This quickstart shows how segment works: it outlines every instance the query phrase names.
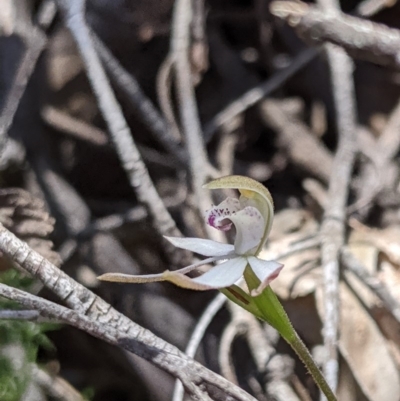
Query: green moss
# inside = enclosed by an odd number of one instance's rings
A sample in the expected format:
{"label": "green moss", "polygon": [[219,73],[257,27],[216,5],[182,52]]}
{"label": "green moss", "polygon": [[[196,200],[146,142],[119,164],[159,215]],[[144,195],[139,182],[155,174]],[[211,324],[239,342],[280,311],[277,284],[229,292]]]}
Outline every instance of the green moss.
{"label": "green moss", "polygon": [[[49,330],[58,326],[51,324],[41,324],[29,321],[9,320],[0,320],[0,400],[5,401],[19,401],[27,386],[32,379],[31,374],[31,364],[36,362],[39,347],[47,349],[51,349],[53,345],[44,333]],[[0,282],[29,292],[34,280],[15,270],[9,270],[0,275]],[[0,309],[18,309],[18,305],[13,302],[0,297]]]}

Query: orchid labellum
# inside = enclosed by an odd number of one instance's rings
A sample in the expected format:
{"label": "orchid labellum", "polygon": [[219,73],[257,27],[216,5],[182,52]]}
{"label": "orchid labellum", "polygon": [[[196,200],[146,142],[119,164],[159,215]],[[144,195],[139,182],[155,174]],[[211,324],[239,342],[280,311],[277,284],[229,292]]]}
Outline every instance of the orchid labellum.
{"label": "orchid labellum", "polygon": [[[105,274],[99,277],[100,280],[130,283],[138,283],[162,281],[168,281],[185,288],[196,290],[220,289],[232,286],[243,276],[246,268],[251,270],[259,281],[259,285],[250,292],[252,296],[259,295],[270,282],[277,277],[283,265],[275,261],[267,261],[257,257],[265,243],[271,228],[273,216],[273,203],[270,193],[263,185],[252,179],[240,176],[228,176],[212,181],[204,186],[209,189],[221,189],[225,188],[238,189],[241,195],[239,199],[229,197],[206,212],[206,223],[219,230],[228,231],[233,228],[237,231],[234,244],[226,244],[206,239],[190,238],[164,237],[176,247],[191,251],[207,258],[199,262],[175,271],[166,271],[160,274],[141,275],[137,276],[124,274],[112,273]],[[212,263],[222,261],[203,274],[195,278],[190,278],[186,274],[203,265]]]}

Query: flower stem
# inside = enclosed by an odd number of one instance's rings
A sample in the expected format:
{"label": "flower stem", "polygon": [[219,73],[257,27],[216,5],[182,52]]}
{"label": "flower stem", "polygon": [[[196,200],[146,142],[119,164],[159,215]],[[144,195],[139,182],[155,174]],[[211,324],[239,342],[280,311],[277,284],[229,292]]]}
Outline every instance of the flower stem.
{"label": "flower stem", "polygon": [[297,354],[306,366],[308,370],[312,376],[314,380],[320,389],[326,397],[328,401],[337,401],[336,397],[329,386],[320,370],[316,364],[307,348],[303,342],[297,334],[293,328],[293,330],[295,333],[295,337],[289,344]]}
{"label": "flower stem", "polygon": [[[252,298],[260,312],[257,316],[275,328],[288,343],[303,362],[317,385],[326,397],[328,401],[337,401],[336,397],[330,388],[321,372],[304,343],[300,338],[292,325],[290,320],[286,312],[273,290],[268,286],[259,296]],[[250,290],[257,288],[260,282],[251,269],[247,267],[243,275]]]}

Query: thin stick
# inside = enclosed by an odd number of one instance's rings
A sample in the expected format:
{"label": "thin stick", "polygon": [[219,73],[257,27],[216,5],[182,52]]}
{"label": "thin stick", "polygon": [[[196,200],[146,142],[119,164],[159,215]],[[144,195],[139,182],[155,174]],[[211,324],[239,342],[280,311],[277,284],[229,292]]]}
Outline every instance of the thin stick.
{"label": "thin stick", "polygon": [[45,390],[46,393],[56,400],[63,401],[85,401],[85,398],[69,383],[62,378],[58,376],[53,376],[44,370],[33,364],[32,374],[36,383]]}
{"label": "thin stick", "polygon": [[170,129],[171,134],[173,135],[176,141],[181,141],[182,138],[181,133],[176,120],[174,112],[174,107],[172,103],[171,96],[173,64],[172,54],[170,52],[164,60],[161,65],[158,71],[156,79],[156,87],[158,100],[160,108],[164,117],[167,121]]}
{"label": "thin stick", "polygon": [[38,13],[37,18],[39,27],[32,27],[28,32],[24,32],[23,39],[27,48],[22,57],[22,59],[15,74],[15,77],[0,115],[0,155],[4,148],[6,140],[6,135],[13,121],[14,117],[31,76],[36,66],[39,57],[46,45],[47,39],[41,28],[45,29],[49,26],[53,19],[56,11],[51,2],[48,1],[43,4]]}
{"label": "thin stick", "polygon": [[[338,380],[338,349],[337,351],[339,320],[339,294],[340,250],[344,243],[346,208],[353,165],[356,152],[356,114],[355,93],[352,74],[353,69],[352,62],[344,50],[333,45],[326,45],[327,56],[331,72],[332,89],[336,111],[336,118],[339,140],[337,151],[334,159],[333,168],[329,184],[329,195],[321,228],[321,256],[324,280],[324,308],[325,312],[323,326],[324,345],[327,357],[324,364],[324,373],[328,384],[332,390],[336,392]],[[318,0],[320,4],[327,14],[335,15],[339,14],[339,4],[337,0]],[[325,399],[325,395],[321,395],[321,399]]]}
{"label": "thin stick", "polygon": [[324,11],[327,11],[305,3],[289,1],[276,1],[271,4],[271,12],[276,16],[288,22],[304,40],[313,44],[320,44],[324,42],[329,42],[341,46],[353,57],[362,59],[382,65],[400,68],[400,31],[378,23],[352,16],[339,12],[332,14]]}
{"label": "thin stick", "polygon": [[274,343],[269,339],[268,335],[263,329],[259,321],[253,316],[247,313],[245,316],[247,326],[246,335],[253,358],[257,366],[259,372],[267,371],[268,379],[266,386],[266,392],[273,400],[280,401],[300,401],[298,397],[288,382],[293,373],[295,362],[289,357],[278,354]]}
{"label": "thin stick", "polygon": [[[208,327],[215,316],[223,306],[228,299],[222,294],[218,294],[211,302],[204,311],[201,317],[195,327],[186,348],[185,353],[188,356],[192,358],[194,357],[201,342]],[[173,401],[179,401],[183,400],[184,394],[184,389],[180,381],[176,380],[172,400]]]}
{"label": "thin stick", "polygon": [[[246,337],[252,356],[257,367],[258,372],[263,372],[267,370],[269,379],[267,385],[267,394],[277,401],[299,401],[299,399],[290,386],[287,381],[288,375],[282,375],[282,357],[277,355],[274,346],[269,341],[258,320],[252,315],[248,313],[234,303],[228,303],[228,307],[232,315],[232,319],[224,331],[221,341],[219,356],[220,366],[224,376],[234,383],[237,383],[235,371],[230,359],[232,344],[234,340],[238,335],[242,335]],[[279,364],[270,363],[274,357],[281,359]]]}
{"label": "thin stick", "polygon": [[297,55],[289,66],[276,73],[270,78],[248,91],[240,97],[236,99],[215,116],[210,122],[206,124],[204,131],[206,139],[210,139],[215,132],[223,125],[227,123],[257,103],[280,87],[281,85],[309,63],[319,53],[318,49],[309,48],[303,51]]}
{"label": "thin stick", "polygon": [[386,8],[390,8],[396,4],[397,0],[363,0],[362,2],[358,4],[356,10],[358,15],[362,16],[363,17],[370,17],[382,10]]}
{"label": "thin stick", "polygon": [[398,134],[400,130],[400,100],[391,113],[383,131],[375,141],[372,137],[368,138],[368,156],[372,161],[364,167],[362,178],[363,178],[357,200],[350,211],[360,209],[358,213],[362,216],[366,216],[372,207],[374,201],[382,190],[385,189],[385,177],[390,166],[400,147],[400,135]]}
{"label": "thin stick", "polygon": [[[260,104],[261,116],[267,124],[279,133],[278,145],[283,147],[288,154],[294,164],[318,178],[325,183],[329,181],[329,177],[332,170],[333,157],[330,151],[326,148],[322,142],[313,136],[308,127],[299,119],[295,117],[285,110],[282,103],[275,100],[265,100]],[[314,157],[309,157],[311,153]]]}
{"label": "thin stick", "polygon": [[70,115],[64,111],[48,105],[42,108],[41,115],[43,120],[53,128],[77,139],[86,141],[94,145],[101,146],[105,145],[110,141],[104,131],[84,121]]}
{"label": "thin stick", "polygon": [[385,307],[392,315],[399,324],[400,322],[400,304],[391,294],[388,290],[384,283],[376,276],[372,276],[356,257],[352,254],[350,250],[344,248],[341,254],[341,258],[348,271],[355,275],[358,279],[362,281],[364,285],[371,289],[382,302]]}
{"label": "thin stick", "polygon": [[127,174],[131,185],[140,200],[147,208],[157,230],[162,235],[181,236],[181,235],[158,193],[150,177],[147,169],[133,140],[132,135],[109,83],[97,54],[84,17],[85,0],[76,0],[66,1],[58,0],[57,3],[76,42],[87,71],[88,77],[98,101],[99,107],[102,112],[123,167]]}
{"label": "thin stick", "polygon": [[[246,328],[242,321],[237,321],[233,315],[231,320],[224,329],[224,330],[221,336],[218,358],[221,374],[231,382],[237,385],[238,380],[233,363],[231,356],[233,342],[239,335],[244,334]],[[229,305],[235,305],[230,303]]]}
{"label": "thin stick", "polygon": [[212,202],[208,191],[204,191],[202,188],[208,177],[209,165],[199,118],[193,85],[191,71],[191,66],[189,61],[190,27],[193,15],[192,4],[192,0],[176,0],[173,13],[171,45],[171,56],[176,73],[175,78],[182,129],[185,136],[189,157],[190,168],[194,192],[199,210],[202,213],[209,208]]}
{"label": "thin stick", "polygon": [[38,311],[34,310],[0,310],[0,319],[11,320],[37,320],[37,319],[40,315]]}
{"label": "thin stick", "polygon": [[187,159],[171,131],[168,124],[150,100],[142,90],[138,82],[133,75],[127,72],[95,33],[91,33],[97,50],[109,74],[121,91],[125,93],[143,121],[163,147],[169,152],[183,165],[187,162]]}

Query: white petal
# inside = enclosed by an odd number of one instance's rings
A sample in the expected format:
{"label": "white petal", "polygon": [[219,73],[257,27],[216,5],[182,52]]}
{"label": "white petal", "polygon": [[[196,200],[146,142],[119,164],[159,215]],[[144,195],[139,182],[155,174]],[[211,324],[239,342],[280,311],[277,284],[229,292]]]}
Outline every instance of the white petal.
{"label": "white petal", "polygon": [[206,212],[205,218],[208,225],[222,231],[227,231],[231,229],[232,223],[228,218],[234,213],[235,213],[241,209],[240,203],[238,199],[229,197],[222,202],[218,205],[214,206]]}
{"label": "white petal", "polygon": [[251,292],[251,296],[256,296],[260,294],[269,284],[273,280],[278,276],[280,272],[284,265],[276,261],[268,261],[257,258],[258,257],[249,256],[247,259],[249,263],[251,268],[255,274],[259,279],[261,283],[260,283],[259,287]]}
{"label": "white petal", "polygon": [[241,257],[232,259],[217,265],[199,277],[192,280],[194,282],[198,284],[209,286],[211,288],[225,288],[230,286],[240,279],[243,274],[245,268],[247,264],[246,258]]}
{"label": "white petal", "polygon": [[235,252],[240,255],[242,255],[256,247],[260,244],[265,228],[265,221],[259,210],[251,206],[249,206],[230,216],[230,220],[234,223],[236,229],[235,248]]}
{"label": "white petal", "polygon": [[185,249],[204,256],[227,256],[227,257],[231,256],[234,250],[234,246],[230,244],[226,244],[206,239],[195,238],[191,238],[169,237],[165,236],[165,238],[175,246],[179,248]]}

